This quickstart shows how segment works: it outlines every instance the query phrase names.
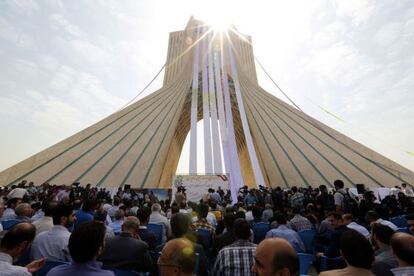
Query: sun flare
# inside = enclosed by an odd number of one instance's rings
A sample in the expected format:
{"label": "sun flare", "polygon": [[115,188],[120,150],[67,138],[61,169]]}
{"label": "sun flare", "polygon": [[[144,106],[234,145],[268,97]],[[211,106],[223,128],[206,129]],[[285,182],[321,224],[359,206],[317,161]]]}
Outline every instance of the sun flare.
{"label": "sun flare", "polygon": [[234,24],[233,13],[232,5],[228,2],[224,1],[217,1],[211,0],[213,1],[208,1],[208,5],[202,4],[197,5],[194,11],[194,16],[202,21],[212,28],[213,32],[227,32],[232,24]]}

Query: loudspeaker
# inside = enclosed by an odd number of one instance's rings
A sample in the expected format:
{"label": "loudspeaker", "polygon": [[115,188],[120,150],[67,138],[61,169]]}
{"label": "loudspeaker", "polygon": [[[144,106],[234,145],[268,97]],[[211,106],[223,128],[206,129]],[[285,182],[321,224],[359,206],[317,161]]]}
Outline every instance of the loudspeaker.
{"label": "loudspeaker", "polygon": [[358,194],[364,194],[366,190],[365,189],[365,185],[363,184],[356,184],[356,186]]}

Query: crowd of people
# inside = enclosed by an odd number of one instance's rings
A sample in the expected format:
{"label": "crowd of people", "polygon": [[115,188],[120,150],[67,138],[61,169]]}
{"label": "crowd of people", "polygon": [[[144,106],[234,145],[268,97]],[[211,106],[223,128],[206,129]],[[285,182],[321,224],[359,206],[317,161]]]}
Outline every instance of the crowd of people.
{"label": "crowd of people", "polygon": [[406,183],[391,189],[389,194],[383,198],[368,190],[355,194],[345,187],[341,180],[335,180],[331,189],[325,186],[302,188],[293,187],[289,189],[261,187],[257,189],[244,187],[239,190],[237,202],[232,202],[229,191],[221,189],[208,189],[198,202],[187,201],[185,187],[179,187],[173,199],[160,200],[148,190],[120,189],[114,194],[103,188],[75,185],[68,186],[43,184],[39,186],[24,181],[12,187],[3,187],[0,191],[0,275],[114,275],[126,271],[152,275],[302,275],[303,258],[310,255],[311,270],[307,273],[325,275],[414,275],[414,194],[411,186]]}

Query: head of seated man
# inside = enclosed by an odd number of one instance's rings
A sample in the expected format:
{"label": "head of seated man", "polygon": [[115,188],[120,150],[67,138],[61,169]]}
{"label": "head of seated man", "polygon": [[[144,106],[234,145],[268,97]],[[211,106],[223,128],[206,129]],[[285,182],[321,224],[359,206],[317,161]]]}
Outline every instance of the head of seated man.
{"label": "head of seated man", "polygon": [[414,267],[414,236],[406,233],[395,233],[392,237],[390,242],[392,249],[393,254],[395,255],[398,261],[399,265],[399,267]]}
{"label": "head of seated man", "polygon": [[68,247],[72,258],[74,262],[79,263],[85,263],[90,261],[94,261],[103,251],[104,247],[104,238],[106,229],[103,223],[97,221],[94,221],[81,224],[73,231],[69,239]]}
{"label": "head of seated man", "polygon": [[341,238],[341,255],[346,260],[347,266],[351,266],[355,267],[369,270],[374,260],[374,252],[368,240],[355,230],[350,230],[345,232]]}
{"label": "head of seated man", "polygon": [[158,263],[160,274],[162,276],[166,275],[171,276],[179,276],[192,275],[195,263],[195,255],[194,248],[192,242],[187,239],[183,238],[179,238],[177,239],[173,239],[166,243],[159,258]]}
{"label": "head of seated man", "polygon": [[131,220],[127,220],[123,223],[122,228],[122,232],[130,234],[133,238],[139,239],[139,235],[138,233],[139,227],[139,223],[136,221]]}
{"label": "head of seated man", "polygon": [[21,203],[16,206],[15,211],[17,218],[23,220],[29,220],[29,219],[32,215],[33,210],[31,208],[30,204],[26,203]]}
{"label": "head of seated man", "polygon": [[252,267],[252,272],[254,272],[259,276],[299,276],[299,260],[296,252],[289,242],[284,239],[278,238],[269,238],[264,240],[257,246],[255,254],[255,261]]}
{"label": "head of seated man", "polygon": [[89,275],[112,276],[115,274],[110,271],[102,269],[102,264],[96,261],[97,257],[102,254],[104,247],[104,238],[106,229],[104,223],[97,221],[92,221],[79,224],[72,233],[69,239],[68,247],[73,263],[57,266],[50,270],[47,275],[49,276],[72,275]]}
{"label": "head of seated man", "polygon": [[414,236],[414,213],[411,213],[406,215],[406,219],[408,224],[409,229],[412,235],[413,234]]}
{"label": "head of seated man", "polygon": [[170,222],[172,233],[175,238],[179,238],[185,235],[189,234],[191,222],[191,219],[189,215],[184,213],[175,213],[171,218]]}
{"label": "head of seated man", "polygon": [[14,226],[8,230],[4,236],[1,241],[0,248],[0,252],[10,255],[14,259],[12,260],[17,260],[27,248],[29,248],[33,241],[35,237],[36,231],[35,227],[29,223],[19,223]]}

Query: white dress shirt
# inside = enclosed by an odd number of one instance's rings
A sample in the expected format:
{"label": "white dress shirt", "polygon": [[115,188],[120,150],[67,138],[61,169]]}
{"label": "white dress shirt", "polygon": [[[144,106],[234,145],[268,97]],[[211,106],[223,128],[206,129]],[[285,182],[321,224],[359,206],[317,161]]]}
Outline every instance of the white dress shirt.
{"label": "white dress shirt", "polygon": [[1,252],[0,253],[0,274],[3,276],[32,276],[32,274],[28,271],[26,267],[19,266],[15,266],[11,263],[13,263],[13,258],[8,254]]}
{"label": "white dress shirt", "polygon": [[152,212],[150,216],[149,223],[154,224],[162,224],[163,226],[163,242],[166,242],[168,237],[172,235],[171,232],[171,230],[170,223],[166,217],[162,215],[158,212]]}
{"label": "white dress shirt", "polygon": [[370,235],[369,231],[364,227],[363,226],[358,224],[354,222],[352,222],[347,225],[346,224],[347,228],[349,228],[355,230],[360,233],[365,237],[368,239],[369,239]]}
{"label": "white dress shirt", "polygon": [[44,217],[34,222],[33,225],[35,226],[36,230],[36,235],[38,235],[41,233],[52,229],[54,225],[53,226],[53,221],[52,217],[46,216],[44,216]]}
{"label": "white dress shirt", "polygon": [[26,195],[28,194],[27,190],[23,188],[16,188],[12,190],[11,190],[8,195],[7,198],[11,199],[16,198],[22,198]]}
{"label": "white dress shirt", "polygon": [[42,233],[37,236],[36,237],[32,245],[32,259],[36,260],[45,257],[52,261],[62,261],[66,262],[71,260],[68,248],[68,244],[70,233],[67,228],[61,225],[54,225],[52,229],[48,231]]}

